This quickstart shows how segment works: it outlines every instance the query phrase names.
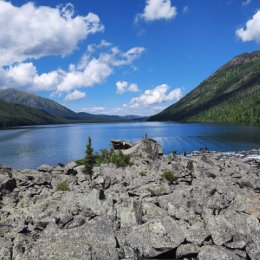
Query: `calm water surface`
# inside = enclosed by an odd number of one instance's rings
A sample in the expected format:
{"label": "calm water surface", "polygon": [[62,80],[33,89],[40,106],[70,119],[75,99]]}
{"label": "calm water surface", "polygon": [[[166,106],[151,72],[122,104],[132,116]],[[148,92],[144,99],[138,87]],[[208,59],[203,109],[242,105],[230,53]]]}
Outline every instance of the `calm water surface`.
{"label": "calm water surface", "polygon": [[144,122],[140,123],[126,123],[80,124],[24,127],[0,131],[0,163],[9,165],[15,168],[35,168],[44,163],[55,165],[60,162],[64,163],[83,157],[88,136],[91,136],[95,150],[97,151],[101,149],[110,147],[110,140],[115,139],[124,139],[134,141],[143,137],[146,133],[161,144],[165,153],[169,153],[173,151],[181,152],[198,150],[202,147],[208,147],[208,149],[218,151],[232,151],[247,150],[255,148],[260,148],[260,126],[254,126],[223,125],[211,124],[187,124],[175,123]]}

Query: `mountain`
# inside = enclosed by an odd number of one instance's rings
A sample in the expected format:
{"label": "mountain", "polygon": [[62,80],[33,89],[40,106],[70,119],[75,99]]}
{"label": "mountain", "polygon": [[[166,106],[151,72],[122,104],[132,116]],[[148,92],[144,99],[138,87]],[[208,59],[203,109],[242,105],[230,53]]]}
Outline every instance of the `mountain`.
{"label": "mountain", "polygon": [[9,103],[10,102],[1,101],[0,104],[0,127],[6,127],[22,125],[48,124],[53,123],[57,123],[60,121],[58,121],[51,115],[43,111],[29,106],[17,104]]}
{"label": "mountain", "polygon": [[176,103],[170,106],[161,112],[148,118],[148,121],[175,121],[198,122],[218,122],[241,123],[260,123],[260,51],[242,54],[234,58],[229,62],[204,81],[197,87]]}
{"label": "mountain", "polygon": [[88,113],[83,112],[77,113],[49,99],[41,97],[21,91],[16,89],[11,88],[7,89],[0,90],[0,127],[27,125],[48,124],[62,123],[97,122],[121,122],[133,120],[132,115],[131,118],[118,116],[102,115],[96,115]]}
{"label": "mountain", "polygon": [[41,97],[21,91],[16,89],[10,88],[11,89],[6,89],[0,90],[0,100],[4,100],[6,102],[24,105],[34,108],[39,109],[48,113],[55,117],[60,118],[70,119],[74,119],[76,115],[76,113],[69,109],[49,99]]}

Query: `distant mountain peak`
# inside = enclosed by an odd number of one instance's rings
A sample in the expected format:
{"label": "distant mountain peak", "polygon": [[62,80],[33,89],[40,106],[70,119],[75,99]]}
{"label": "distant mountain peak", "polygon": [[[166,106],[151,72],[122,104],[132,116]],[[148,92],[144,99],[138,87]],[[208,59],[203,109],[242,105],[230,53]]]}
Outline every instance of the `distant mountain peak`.
{"label": "distant mountain peak", "polygon": [[249,62],[260,57],[260,51],[253,51],[255,52],[248,53],[244,53],[239,55],[235,57],[228,63],[226,64],[230,66],[235,66],[240,64]]}

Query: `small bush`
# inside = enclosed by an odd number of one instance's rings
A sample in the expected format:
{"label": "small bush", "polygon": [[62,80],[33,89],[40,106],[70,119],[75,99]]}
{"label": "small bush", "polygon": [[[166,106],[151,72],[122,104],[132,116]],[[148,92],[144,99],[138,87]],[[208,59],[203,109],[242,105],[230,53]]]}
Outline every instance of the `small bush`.
{"label": "small bush", "polygon": [[144,176],[146,176],[146,172],[140,172],[139,175],[143,177]]}
{"label": "small bush", "polygon": [[172,183],[177,180],[177,177],[175,173],[171,171],[166,171],[162,173],[162,177],[166,179],[169,183]]}
{"label": "small bush", "polygon": [[[115,164],[118,168],[124,168],[132,165],[130,156],[129,155],[125,155],[121,152],[115,152],[114,150],[110,149],[111,150],[104,149],[99,151],[101,152],[99,153],[94,154],[95,166],[99,166],[106,163],[107,164],[111,163]],[[84,165],[84,159],[80,159],[81,160],[74,161],[79,165]]]}
{"label": "small bush", "polygon": [[76,160],[75,163],[78,165],[84,165],[84,161],[86,160],[83,159],[78,159],[80,160]]}
{"label": "small bush", "polygon": [[69,189],[69,185],[67,181],[66,180],[62,182],[57,185],[56,190],[59,191],[68,191]]}
{"label": "small bush", "polygon": [[121,152],[117,153],[113,153],[110,159],[111,163],[113,163],[119,168],[124,168],[128,166],[130,166],[133,164],[130,161],[130,156],[126,155],[125,155]]}

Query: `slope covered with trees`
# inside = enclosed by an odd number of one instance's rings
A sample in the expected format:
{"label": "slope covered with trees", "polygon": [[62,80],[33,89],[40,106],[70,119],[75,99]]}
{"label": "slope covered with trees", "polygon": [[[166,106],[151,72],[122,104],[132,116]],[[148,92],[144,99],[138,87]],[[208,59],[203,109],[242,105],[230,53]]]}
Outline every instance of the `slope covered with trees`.
{"label": "slope covered with trees", "polygon": [[8,102],[1,101],[0,104],[0,127],[21,126],[27,125],[44,124],[56,123],[58,122],[56,118],[49,114],[41,110],[31,107],[23,105],[10,103]]}
{"label": "slope covered with trees", "polygon": [[219,122],[242,123],[260,123],[260,51],[259,51],[248,54],[243,54],[236,57],[217,71],[179,101],[158,114],[153,116],[148,119],[150,121],[177,121],[200,122]]}

